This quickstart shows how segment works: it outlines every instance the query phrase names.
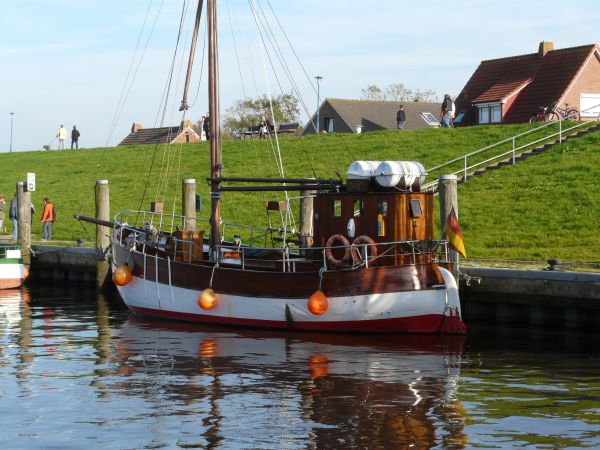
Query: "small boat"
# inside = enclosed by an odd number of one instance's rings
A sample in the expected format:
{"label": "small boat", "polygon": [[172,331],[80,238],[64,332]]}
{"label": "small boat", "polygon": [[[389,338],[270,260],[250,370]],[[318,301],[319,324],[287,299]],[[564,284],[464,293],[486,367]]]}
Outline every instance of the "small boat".
{"label": "small boat", "polygon": [[[112,258],[113,278],[126,305],[137,315],[204,323],[276,329],[346,332],[446,333],[462,334],[467,331],[461,317],[460,301],[447,241],[434,239],[434,193],[420,190],[426,174],[421,163],[408,161],[354,161],[348,166],[347,179],[289,178],[224,178],[221,153],[216,25],[216,0],[207,0],[210,140],[211,162],[206,175],[211,187],[211,216],[208,221],[209,235],[199,228],[197,220],[159,211],[125,211],[118,213],[112,226]],[[276,235],[269,244],[244,243],[239,233],[227,237],[220,213],[223,193],[245,191],[299,191],[304,231],[264,229],[264,235]],[[270,202],[266,208],[277,211],[289,224],[292,219],[291,200]],[[256,230],[255,224],[245,224],[239,228]],[[188,104],[184,94],[182,109]],[[198,17],[204,2],[200,1]]]}
{"label": "small boat", "polygon": [[11,289],[20,287],[27,278],[29,273],[28,268],[24,265],[19,244],[0,243],[0,289]]}

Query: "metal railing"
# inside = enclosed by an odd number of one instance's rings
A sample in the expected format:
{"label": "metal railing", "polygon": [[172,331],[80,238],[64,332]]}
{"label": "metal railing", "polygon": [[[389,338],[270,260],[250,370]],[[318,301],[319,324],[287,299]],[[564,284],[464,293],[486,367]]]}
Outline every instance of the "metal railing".
{"label": "metal railing", "polygon": [[599,112],[595,118],[595,120],[594,118],[594,113],[589,115],[584,116],[588,119],[600,121],[600,104],[598,104],[591,107],[585,109],[580,112],[580,115],[583,116],[586,112],[594,110],[598,110]]}
{"label": "metal railing", "polygon": [[[512,164],[516,164],[516,157],[527,150],[541,143],[549,143],[553,140],[562,143],[567,134],[571,134],[574,130],[584,128],[591,126],[595,122],[583,121],[575,125],[565,128],[563,125],[563,119],[555,122],[549,122],[535,128],[500,141],[469,153],[428,169],[426,173],[431,174],[435,171],[442,172],[441,169],[459,166],[461,167],[449,173],[465,180],[477,170],[485,168],[492,164],[503,160],[510,156]],[[558,126],[558,131],[544,135],[522,144],[517,145],[517,140],[521,138],[541,132],[554,126]],[[428,191],[433,191],[437,190],[439,180],[437,179],[422,186],[421,190]],[[509,150],[499,149],[506,145],[510,146]],[[492,156],[486,157],[482,155],[492,153]],[[494,153],[495,149],[499,153]],[[447,170],[443,174],[448,174]]]}

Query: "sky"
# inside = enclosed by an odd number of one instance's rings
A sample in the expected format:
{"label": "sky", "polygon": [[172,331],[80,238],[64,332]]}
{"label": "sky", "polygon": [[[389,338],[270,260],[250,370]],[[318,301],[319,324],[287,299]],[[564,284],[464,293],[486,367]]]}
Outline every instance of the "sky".
{"label": "sky", "polygon": [[[302,123],[316,110],[318,98],[360,99],[361,90],[373,84],[383,89],[393,83],[402,83],[410,89],[434,90],[440,98],[446,92],[456,97],[482,60],[536,52],[540,41],[553,41],[556,49],[600,42],[600,0],[559,1],[555,0],[460,0],[437,2],[390,0],[294,0],[218,0],[222,113],[242,98],[298,91],[303,105]],[[196,121],[207,111],[206,64],[202,62],[205,27],[203,23],[189,97],[190,109],[184,116],[178,111],[196,1],[175,0],[3,0],[0,23],[0,152],[19,151],[38,150],[48,144],[56,148],[55,134],[61,123],[70,131],[75,124],[81,132],[80,147],[116,146],[129,132],[133,121],[148,127],[178,124],[184,117]],[[163,100],[172,65],[173,74],[166,106]],[[181,13],[185,10],[184,25],[175,54]],[[314,76],[323,76],[317,91]],[[277,51],[269,42],[278,42]],[[278,55],[287,63],[282,67]]]}

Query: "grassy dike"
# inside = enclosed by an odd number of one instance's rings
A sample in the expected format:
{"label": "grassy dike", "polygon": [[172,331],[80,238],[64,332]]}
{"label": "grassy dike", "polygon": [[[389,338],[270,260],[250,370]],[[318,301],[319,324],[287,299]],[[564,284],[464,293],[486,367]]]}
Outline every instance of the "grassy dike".
{"label": "grassy dike", "polygon": [[[599,261],[600,246],[600,133],[596,132],[553,148],[549,151],[513,166],[503,168],[473,179],[459,187],[460,221],[469,257],[544,261],[550,257],[569,261]],[[71,217],[74,213],[94,216],[94,186],[97,179],[109,179],[112,213],[125,209],[148,208],[151,201],[164,200],[165,209],[180,211],[181,178],[195,178],[204,203],[202,217],[209,217],[209,189],[205,179],[208,173],[209,150],[208,143],[172,146],[146,146],[55,151],[0,153],[0,191],[10,203],[16,180],[26,180],[26,172],[35,172],[37,188],[32,197],[36,211],[33,228],[34,240],[41,238],[41,221],[42,199],[47,196],[54,202],[57,210],[57,221],[53,230],[55,239],[71,244],[80,236],[88,242],[95,233],[93,226],[81,224]],[[431,167],[529,129],[531,125],[485,126],[454,129],[435,129],[419,131],[385,131],[360,135],[342,134],[280,139],[286,177],[336,177],[336,170],[344,177],[347,168],[353,160],[415,160]],[[272,147],[264,140],[223,141],[224,176],[278,176]],[[263,202],[284,198],[282,193],[224,193],[223,214],[224,221],[280,225],[279,218],[272,213],[268,218]],[[440,175],[436,172],[427,178],[431,180]]]}

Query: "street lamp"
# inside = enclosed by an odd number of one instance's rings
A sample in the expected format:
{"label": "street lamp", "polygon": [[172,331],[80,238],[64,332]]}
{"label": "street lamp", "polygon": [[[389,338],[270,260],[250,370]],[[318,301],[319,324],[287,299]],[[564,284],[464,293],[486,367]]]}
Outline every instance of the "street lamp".
{"label": "street lamp", "polygon": [[11,112],[10,115],[11,119],[11,123],[10,142],[10,148],[9,152],[12,152],[13,140],[13,128],[14,116],[14,112]]}
{"label": "street lamp", "polygon": [[317,120],[316,129],[318,135],[320,132],[320,80],[324,78],[321,76],[316,76],[315,78],[317,81]]}

